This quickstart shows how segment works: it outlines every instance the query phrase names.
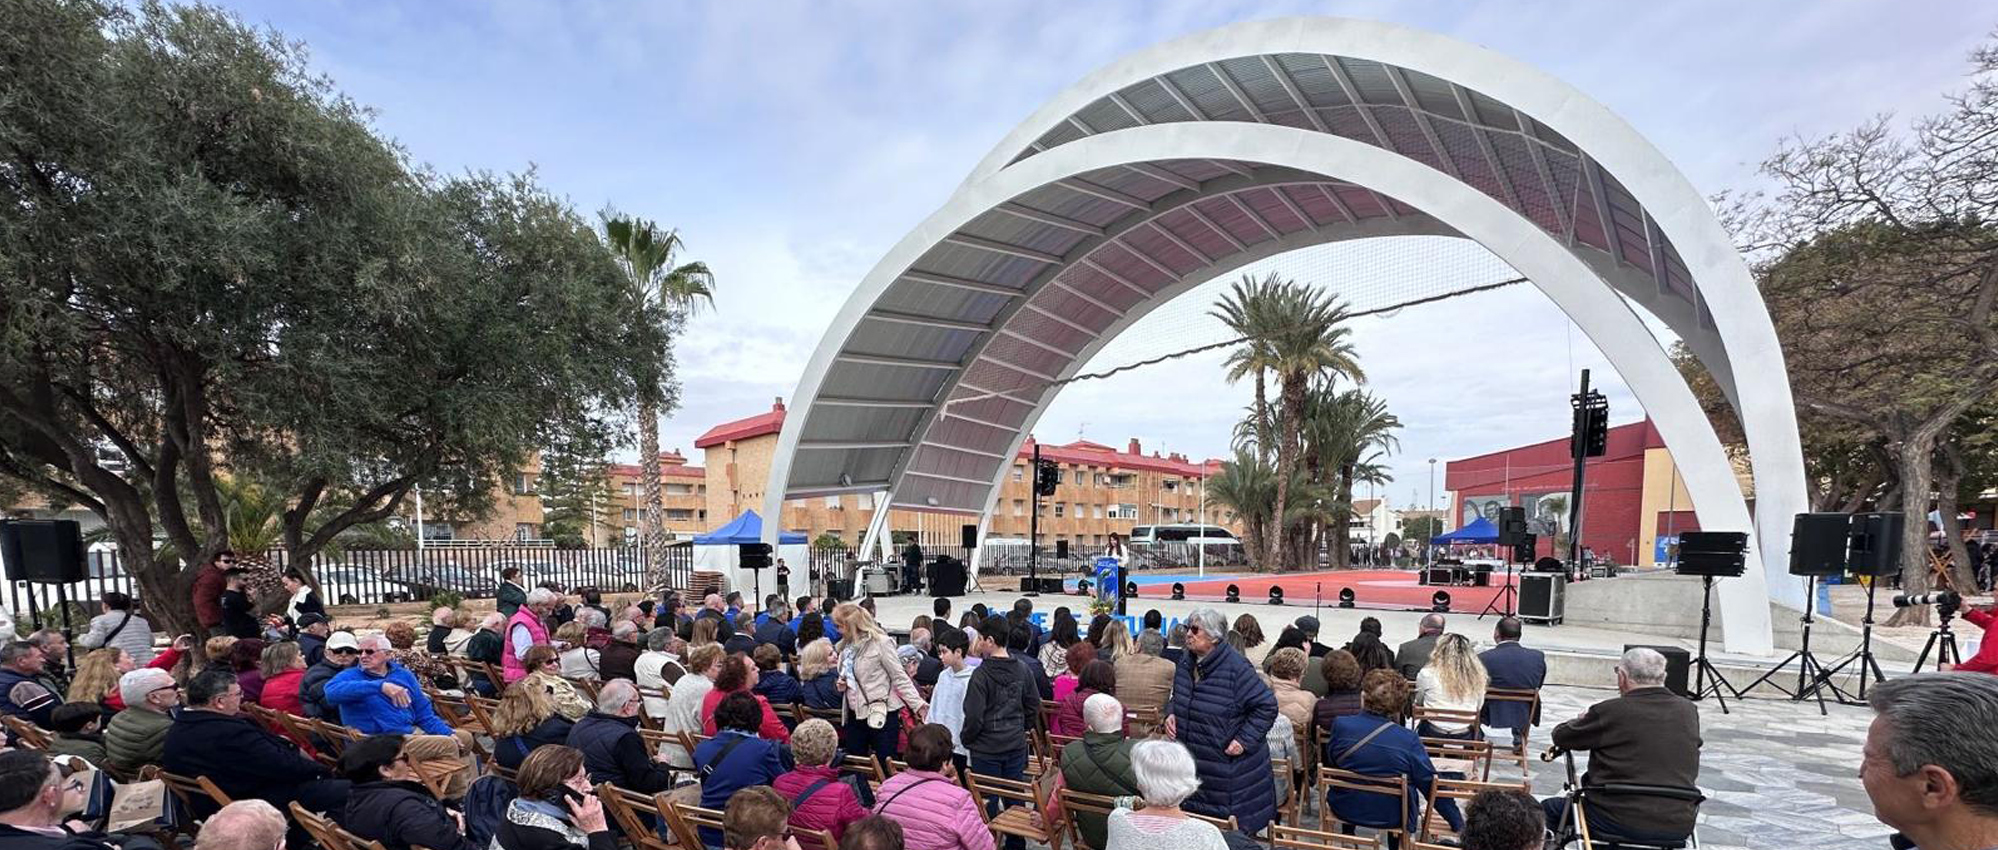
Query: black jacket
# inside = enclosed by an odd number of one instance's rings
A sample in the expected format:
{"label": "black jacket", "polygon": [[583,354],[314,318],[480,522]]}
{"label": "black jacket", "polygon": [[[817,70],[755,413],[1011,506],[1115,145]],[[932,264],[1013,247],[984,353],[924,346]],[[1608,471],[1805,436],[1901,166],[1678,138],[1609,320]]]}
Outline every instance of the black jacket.
{"label": "black jacket", "polygon": [[1040,697],[1043,701],[1053,701],[1053,685],[1052,680],[1047,674],[1039,659],[1033,655],[1014,652],[1011,656],[1019,661],[1027,670],[1039,693]]}
{"label": "black jacket", "polygon": [[72,833],[58,836],[29,831],[9,825],[0,824],[0,848],[7,850],[110,850],[120,846],[128,850],[159,850],[160,844],[148,837],[123,834],[116,835],[116,844],[106,834],[98,832]]}
{"label": "black jacket", "polygon": [[0,713],[31,720],[36,725],[45,729],[53,728],[52,715],[55,708],[62,703],[62,698],[39,679],[12,670],[0,669]]}
{"label": "black jacket", "polygon": [[725,613],[709,608],[703,608],[695,615],[695,619],[714,619],[718,621],[716,637],[718,641],[725,642],[735,634],[734,624]]}
{"label": "black jacket", "polygon": [[306,632],[299,632],[296,639],[303,657],[308,668],[319,664],[323,659],[327,638]]}
{"label": "black jacket", "polygon": [[445,643],[446,639],[454,628],[448,625],[433,624],[431,629],[426,638],[426,651],[434,655],[441,656],[447,655],[449,651]]}
{"label": "black jacket", "polygon": [[919,660],[918,667],[913,679],[918,686],[932,687],[936,685],[941,673],[944,668],[940,660],[933,656],[925,654]]}
{"label": "black jacket", "polygon": [[657,793],[671,788],[670,773],[665,765],[650,758],[644,743],[637,731],[638,717],[617,717],[593,711],[574,724],[566,743],[584,755],[584,765],[593,783],[609,781],[623,788],[644,794]]}
{"label": "black jacket", "polygon": [[321,661],[308,668],[300,680],[300,699],[307,716],[324,719],[336,723],[341,722],[338,707],[326,701],[324,691],[326,685],[336,674],[348,668],[335,666],[325,661],[323,657]]}
{"label": "black jacket", "polygon": [[239,590],[224,590],[220,597],[220,605],[223,618],[222,626],[228,635],[241,639],[255,638],[260,636],[261,631],[255,615],[255,606],[250,601],[246,592]]}
{"label": "black jacket", "polygon": [[224,715],[213,711],[186,709],[180,711],[166,736],[161,760],[163,769],[186,777],[206,776],[232,799],[291,800],[298,785],[330,777],[326,767],[306,756],[294,744],[263,729],[246,717]]}
{"label": "black jacket", "polygon": [[389,850],[408,850],[413,844],[436,850],[475,850],[441,803],[420,783],[409,781],[379,781],[354,785],[350,791],[344,811],[336,820],[342,827],[364,839],[379,841]]}
{"label": "black jacket", "polygon": [[1006,658],[987,658],[974,672],[967,686],[961,740],[967,749],[977,755],[1002,755],[1024,750],[1027,746],[1027,731],[1038,716],[1041,699],[1027,669],[1018,658],[1010,655]]}
{"label": "black jacket", "polygon": [[723,640],[722,644],[726,654],[742,654],[747,655],[753,652],[757,645],[755,638],[747,633],[737,633]]}
{"label": "black jacket", "polygon": [[543,745],[562,745],[566,743],[574,723],[558,712],[551,715],[525,735],[499,738],[495,741],[494,756],[501,766],[517,770],[528,753]]}
{"label": "black jacket", "polygon": [[582,842],[573,841],[559,828],[568,826],[566,817],[561,820],[539,813],[529,813],[520,799],[510,804],[494,833],[494,844],[502,850],[615,850],[618,846],[615,836],[608,830],[589,833]]}

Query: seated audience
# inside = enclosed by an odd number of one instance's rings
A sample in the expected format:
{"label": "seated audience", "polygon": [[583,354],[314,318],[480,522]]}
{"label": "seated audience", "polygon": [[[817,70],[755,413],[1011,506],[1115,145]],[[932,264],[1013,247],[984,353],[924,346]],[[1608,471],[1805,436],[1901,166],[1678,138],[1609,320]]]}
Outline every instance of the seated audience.
{"label": "seated audience", "polygon": [[746,656],[753,651],[758,644],[754,636],[753,616],[746,611],[733,615],[736,630],[722,641],[725,652],[732,654],[740,654]]}
{"label": "seated audience", "polygon": [[1294,729],[1306,729],[1310,727],[1316,700],[1315,696],[1301,687],[1301,680],[1308,658],[1302,648],[1288,647],[1271,652],[1265,664],[1269,685],[1277,701],[1279,713],[1290,720]]}
{"label": "seated audience", "polygon": [[1259,621],[1253,614],[1245,613],[1238,616],[1225,636],[1227,643],[1238,653],[1247,659],[1249,651],[1262,645],[1266,640]]}
{"label": "seated audience", "polygon": [[870,815],[852,824],[838,844],[838,850],[905,850],[904,832],[898,822],[876,815]]}
{"label": "seated audience", "polygon": [[1057,701],[1053,714],[1049,722],[1049,731],[1057,735],[1080,737],[1086,730],[1082,709],[1083,704],[1088,698],[1097,694],[1114,694],[1116,689],[1114,665],[1102,660],[1091,660],[1081,672],[1077,685],[1067,696]]}
{"label": "seated audience", "polygon": [[[1488,683],[1488,673],[1473,651],[1469,641],[1463,635],[1452,633],[1441,636],[1436,642],[1430,660],[1416,675],[1415,703],[1423,707],[1476,713],[1481,710]],[[1425,719],[1419,725],[1418,733],[1425,737],[1454,738],[1476,738],[1476,723],[1438,723]]]}
{"label": "seated audience", "polygon": [[766,645],[775,647],[783,659],[788,660],[795,655],[797,648],[797,634],[788,624],[789,612],[781,599],[773,594],[766,612],[757,616],[753,638],[760,647]]}
{"label": "seated audience", "polygon": [[[1087,728],[1081,739],[1066,745],[1059,760],[1063,782],[1069,788],[1079,792],[1112,797],[1141,796],[1132,762],[1132,749],[1137,742],[1126,738],[1123,727],[1124,707],[1110,694],[1094,694],[1083,705],[1083,715]],[[1077,826],[1089,848],[1104,848],[1106,820],[1100,815],[1076,813]]]}
{"label": "seated audience", "polygon": [[445,795],[447,799],[459,799],[477,774],[477,762],[471,757],[472,737],[468,730],[456,730],[439,717],[415,675],[394,660],[392,643],[382,635],[362,638],[359,664],[336,675],[325,687],[327,701],[339,707],[344,724],[365,734],[416,734],[404,746],[413,759],[424,765],[455,761],[461,764]]}
{"label": "seated audience", "polygon": [[1097,659],[1097,650],[1095,646],[1086,642],[1082,642],[1070,647],[1064,655],[1065,669],[1055,676],[1052,682],[1053,701],[1058,704],[1074,692],[1079,685],[1082,672],[1089,664]]}
{"label": "seated audience", "polygon": [[264,707],[303,717],[304,708],[300,698],[301,685],[307,667],[299,645],[290,641],[279,641],[265,647],[260,663],[264,686],[257,703]]}
{"label": "seated audience", "polygon": [[[704,734],[706,696],[713,690],[712,677],[716,675],[722,655],[721,646],[712,643],[704,646],[692,647],[687,656],[687,672],[675,684],[667,702],[667,708],[661,719],[661,729],[668,733]],[[669,765],[678,770],[693,770],[692,754],[680,744],[670,742],[660,747]]]}
{"label": "seated audience", "polygon": [[300,682],[300,701],[305,710],[305,716],[340,724],[341,720],[337,707],[326,702],[324,692],[325,686],[337,674],[355,665],[359,655],[358,642],[351,632],[334,632],[327,638],[321,660],[307,669]]}
{"label": "seated audience", "polygon": [[382,636],[387,641],[391,658],[410,673],[425,688],[455,687],[455,674],[442,660],[416,648],[417,634],[414,626],[404,621],[393,621],[383,627]]}
{"label": "seated audience", "polygon": [[[1657,651],[1637,646],[1625,652],[1615,669],[1620,696],[1595,704],[1578,717],[1556,726],[1551,735],[1555,748],[1589,752],[1587,773],[1581,778],[1586,787],[1620,783],[1694,788],[1698,777],[1701,737],[1697,706],[1665,688],[1666,660]],[[1699,806],[1695,801],[1649,796],[1605,794],[1590,798],[1587,809],[1592,834],[1618,836],[1635,840],[1679,840],[1691,835]],[[1568,802],[1564,796],[1542,800],[1548,823],[1560,824]]]}
{"label": "seated audience", "polygon": [[264,683],[260,665],[263,651],[267,644],[264,640],[256,638],[238,639],[230,648],[229,665],[237,673],[239,683],[243,686],[246,703],[257,703],[261,695]]}
{"label": "seated audience", "polygon": [[[645,640],[646,648],[633,663],[634,681],[642,690],[655,690],[670,695],[670,691],[687,670],[682,659],[686,645],[668,628],[660,627],[648,632]],[[644,696],[646,715],[656,719],[664,716],[668,701],[666,697]]]}
{"label": "seated audience", "polygon": [[137,614],[133,600],[129,595],[115,590],[104,592],[101,597],[103,612],[89,620],[87,631],[77,638],[77,645],[88,649],[107,648],[120,648],[136,665],[143,666],[151,662],[155,654],[153,646],[153,628],[146,618]]}
{"label": "seated audience", "polygon": [[[1545,653],[1521,646],[1522,622],[1516,617],[1504,617],[1499,620],[1494,631],[1495,646],[1478,655],[1488,674],[1490,688],[1538,691],[1543,686],[1546,675]],[[1512,731],[1516,749],[1523,747],[1524,730],[1530,725],[1538,725],[1539,719],[1528,705],[1513,700],[1487,701],[1483,710],[1484,724],[1493,728]]]}
{"label": "seated audience", "polygon": [[104,717],[101,706],[93,702],[70,702],[58,706],[52,713],[52,732],[47,749],[51,754],[80,756],[94,765],[108,764],[108,756],[100,730]]}
{"label": "seated audience", "polygon": [[801,647],[815,641],[823,639],[830,643],[833,639],[831,635],[830,623],[826,621],[823,614],[817,611],[811,611],[797,619],[793,627],[797,635],[796,641]]}
{"label": "seated audience", "polygon": [[[1033,640],[1036,633],[1028,628],[1032,623],[1013,624],[1007,621],[1006,643],[1009,654],[1025,669],[1043,701],[1053,701],[1052,680],[1034,654]],[[1106,660],[1099,649],[1098,660]]]}
{"label": "seated audience", "polygon": [[1048,638],[1042,645],[1037,654],[1044,670],[1059,671],[1067,670],[1066,653],[1068,649],[1080,640],[1077,623],[1071,614],[1064,608],[1055,610]]}
{"label": "seated audience", "polygon": [[1305,615],[1297,618],[1294,623],[1304,637],[1309,657],[1314,659],[1323,657],[1331,651],[1331,647],[1316,641],[1320,633],[1321,624],[1317,616]]}
{"label": "seated audience", "polygon": [[493,715],[494,758],[504,767],[516,770],[532,751],[542,746],[565,744],[574,722],[558,710],[552,698],[545,689],[517,686],[508,688],[503,694]]}
{"label": "seated audience", "polygon": [[[469,660],[488,665],[493,669],[500,669],[503,665],[505,616],[498,612],[490,612],[481,619],[478,630],[467,641],[464,648],[464,656]],[[490,697],[498,694],[498,687],[480,667],[472,667],[469,676],[469,688],[479,694]]]}
{"label": "seated audience", "polygon": [[328,638],[332,632],[330,622],[324,614],[306,614],[299,618],[295,638],[299,645],[308,668],[317,664],[322,660]]}
{"label": "seated audience", "polygon": [[1383,626],[1377,618],[1369,616],[1362,619],[1360,629],[1344,648],[1353,655],[1360,668],[1362,678],[1373,669],[1395,669],[1394,652],[1382,642]]}
{"label": "seated audience", "polygon": [[[792,768],[789,752],[779,742],[757,737],[762,707],[750,693],[730,693],[715,708],[718,730],[714,737],[699,744],[694,750],[694,760],[700,780],[700,807],[722,809],[733,794],[750,786],[767,785]],[[713,844],[719,836],[704,828],[703,841]]]}
{"label": "seated audience", "polygon": [[635,685],[624,679],[610,679],[599,692],[598,707],[572,726],[566,744],[584,755],[586,768],[593,783],[611,782],[623,788],[643,794],[651,794],[667,790],[671,785],[670,769],[647,753],[647,747],[638,732],[640,702]]}
{"label": "seated audience", "polygon": [[599,651],[600,664],[599,673],[604,680],[617,679],[635,681],[635,664],[640,654],[640,650],[636,643],[639,637],[638,625],[629,620],[621,620],[611,625],[609,637]]}
{"label": "seated audience", "polygon": [[529,648],[523,658],[522,665],[528,674],[520,681],[548,692],[558,711],[573,721],[581,718],[593,707],[592,703],[577,690],[574,684],[560,674],[560,653],[554,646],[537,645]]}
{"label": "seated audience", "polygon": [[13,641],[0,648],[0,713],[26,719],[43,728],[51,726],[51,713],[62,701],[54,689],[40,679],[46,668],[47,660],[42,649],[29,641]]}
{"label": "seated audience", "polygon": [[801,693],[799,682],[781,667],[782,653],[774,644],[760,644],[751,655],[757,670],[757,682],[752,690],[774,708],[781,707],[783,716],[790,716],[790,706],[800,701]]}
{"label": "seated audience", "polygon": [[425,650],[433,655],[444,655],[449,652],[444,641],[452,633],[457,617],[456,609],[446,606],[439,606],[433,610],[430,628],[425,643]]}
{"label": "seated audience", "polygon": [[767,700],[754,690],[758,680],[758,669],[741,654],[730,654],[723,658],[714,682],[714,687],[703,699],[702,712],[704,717],[703,734],[718,735],[719,724],[715,716],[716,706],[729,695],[741,693],[751,696],[761,708],[760,735],[773,741],[788,742],[789,730]]}
{"label": "seated audience", "polygon": [[[1998,679],[1984,673],[1920,673],[1879,683],[1867,698],[1875,713],[1862,747],[1859,777],[1880,822],[1899,831],[1890,844],[1926,848],[1998,846],[1998,760],[1991,756],[1989,730],[1998,727]],[[1595,825],[1592,800],[1590,823]]]}
{"label": "seated audience", "polygon": [[1314,707],[1312,722],[1322,737],[1337,718],[1359,714],[1363,709],[1360,687],[1362,674],[1358,663],[1351,652],[1343,649],[1329,651],[1321,660],[1327,691],[1325,696],[1317,701]]}
{"label": "seated audience", "polygon": [[952,747],[949,732],[938,724],[926,724],[911,732],[906,753],[908,769],[891,776],[877,789],[874,813],[900,823],[909,850],[995,850],[995,841],[971,793],[961,786],[950,758]]}
{"label": "seated audience", "polygon": [[791,825],[799,828],[825,830],[837,841],[844,836],[848,825],[868,815],[868,810],[862,806],[853,787],[840,779],[835,761],[838,756],[838,735],[833,726],[823,719],[811,718],[799,724],[793,733],[791,748],[796,764],[795,768],[772,781],[773,789],[794,805],[790,820]]}
{"label": "seated audience", "polygon": [[67,691],[67,702],[96,704],[107,717],[124,707],[117,693],[117,686],[120,676],[136,667],[119,647],[106,647],[89,652],[78,664]]}
{"label": "seated audience", "polygon": [[1132,747],[1131,758],[1143,808],[1134,809],[1119,805],[1107,818],[1105,850],[1226,850],[1230,846],[1218,827],[1190,816],[1180,805],[1198,790],[1200,783],[1193,756],[1184,746],[1172,741],[1146,740]]}
{"label": "seated audience", "polygon": [[720,845],[724,850],[799,850],[787,827],[794,807],[770,787],[754,786],[744,789],[730,798],[723,812],[722,839]]}
{"label": "seated audience", "polygon": [[587,776],[582,754],[566,746],[553,745],[537,748],[519,767],[516,783],[518,794],[510,803],[495,832],[492,846],[501,850],[616,850],[618,845]]}
{"label": "seated audience", "polygon": [[[263,800],[235,800],[205,820],[193,847],[198,850],[284,850],[291,829],[287,815]],[[310,844],[294,843],[295,847],[306,848]]]}
{"label": "seated audience", "polygon": [[1097,658],[1113,664],[1131,653],[1132,641],[1129,630],[1120,623],[1105,629],[1101,643],[1097,647]]}
{"label": "seated audience", "polygon": [[1446,620],[1442,613],[1429,613],[1422,617],[1418,626],[1419,636],[1401,644],[1396,653],[1395,662],[1396,669],[1407,679],[1414,680],[1422,668],[1428,664],[1433,654],[1434,647],[1444,632]]}
{"label": "seated audience", "polygon": [[1465,850],[1543,850],[1546,826],[1543,811],[1538,801],[1521,790],[1482,790],[1464,807],[1465,823],[1458,845]]}
{"label": "seated audience", "polygon": [[339,771],[352,784],[344,807],[333,818],[343,828],[361,838],[380,842],[389,850],[409,850],[413,845],[435,850],[474,850],[452,813],[427,788],[404,750],[405,737],[393,734],[372,736],[346,746],[339,759]]}
{"label": "seated audience", "polygon": [[916,665],[910,672],[911,677],[919,687],[934,687],[943,667],[935,655],[933,629],[925,627],[911,629],[909,645],[918,653]]}
{"label": "seated audience", "polygon": [[552,637],[559,650],[559,674],[562,678],[574,680],[600,681],[601,652],[584,644],[588,628],[578,619],[557,628]]}
{"label": "seated audience", "polygon": [[822,709],[836,709],[842,706],[844,698],[838,690],[837,661],[831,643],[823,638],[802,645],[796,667],[801,701],[807,708]]}
{"label": "seated audience", "polygon": [[[295,800],[311,810],[323,812],[340,811],[348,791],[348,782],[331,778],[327,768],[303,754],[295,745],[240,715],[243,693],[233,671],[213,667],[194,676],[187,686],[187,706],[180,711],[166,735],[160,765],[167,771],[189,777],[206,776],[233,800],[257,797],[283,810]],[[210,813],[198,798],[195,802],[197,818]]]}
{"label": "seated audience", "polygon": [[120,677],[119,689],[126,708],[115,715],[107,725],[103,736],[109,764],[118,769],[133,772],[148,764],[158,763],[162,756],[166,735],[174,723],[169,711],[179,705],[179,689],[170,673],[158,668],[140,668]]}
{"label": "seated audience", "polygon": [[[1175,672],[1172,662],[1163,657],[1166,638],[1157,629],[1145,629],[1134,641],[1133,652],[1115,662],[1117,687],[1116,697],[1128,710],[1161,712],[1170,700]],[[1132,730],[1133,735],[1143,736],[1150,733],[1149,727],[1137,727]]]}
{"label": "seated audience", "polygon": [[[1328,810],[1345,823],[1377,829],[1417,829],[1421,808],[1419,789],[1426,792],[1437,772],[1416,733],[1397,722],[1407,704],[1409,683],[1397,672],[1389,670],[1369,671],[1362,682],[1363,712],[1335,720],[1322,756],[1322,764],[1367,776],[1406,778],[1410,791],[1405,812],[1396,812],[1397,801],[1385,795],[1334,788],[1327,790]],[[1437,800],[1436,808],[1454,830],[1462,830],[1462,816],[1453,799]]]}

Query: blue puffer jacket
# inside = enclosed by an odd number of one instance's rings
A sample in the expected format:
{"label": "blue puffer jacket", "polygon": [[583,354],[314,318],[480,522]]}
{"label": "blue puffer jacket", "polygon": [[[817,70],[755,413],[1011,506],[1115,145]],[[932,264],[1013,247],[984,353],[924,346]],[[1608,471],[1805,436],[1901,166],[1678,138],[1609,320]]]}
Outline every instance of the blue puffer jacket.
{"label": "blue puffer jacket", "polygon": [[[1197,763],[1200,785],[1198,792],[1184,803],[1187,809],[1214,817],[1236,816],[1243,832],[1256,835],[1274,818],[1276,805],[1274,784],[1270,780],[1270,757],[1266,737],[1279,711],[1274,694],[1244,657],[1223,642],[1199,659],[1188,653],[1177,664],[1172,698],[1166,714],[1176,719],[1177,740],[1189,749]],[[1232,741],[1243,745],[1241,755],[1229,756],[1224,751]]]}
{"label": "blue puffer jacket", "polygon": [[[414,728],[433,735],[452,735],[452,728],[435,714],[432,704],[414,675],[397,663],[391,662],[383,676],[372,675],[359,664],[341,671],[326,684],[324,692],[327,703],[337,707],[345,724],[365,734],[410,734]],[[380,689],[385,682],[399,685],[408,692],[409,706],[397,707]]]}

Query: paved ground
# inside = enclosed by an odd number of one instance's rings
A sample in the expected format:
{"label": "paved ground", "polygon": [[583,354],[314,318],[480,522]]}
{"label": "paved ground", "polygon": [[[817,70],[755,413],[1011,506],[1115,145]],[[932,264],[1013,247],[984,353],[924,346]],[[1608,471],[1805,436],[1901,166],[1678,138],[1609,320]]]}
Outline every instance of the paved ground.
{"label": "paved ground", "polygon": [[[1700,785],[1709,798],[1702,806],[1698,838],[1704,850],[1740,848],[1811,848],[1817,850],[1880,850],[1891,830],[1877,822],[1857,776],[1860,748],[1872,714],[1868,708],[1831,705],[1829,717],[1820,717],[1815,708],[1783,701],[1760,699],[1728,702],[1731,713],[1724,715],[1712,701],[1700,704],[1704,744]],[[1544,717],[1551,723],[1577,715],[1587,705],[1613,696],[1612,691],[1550,686],[1544,693]],[[1542,763],[1535,759],[1533,790],[1538,797],[1558,794],[1566,772],[1562,762]],[[1532,740],[1535,750],[1545,749],[1545,726]],[[1578,770],[1586,761],[1577,757]]]}

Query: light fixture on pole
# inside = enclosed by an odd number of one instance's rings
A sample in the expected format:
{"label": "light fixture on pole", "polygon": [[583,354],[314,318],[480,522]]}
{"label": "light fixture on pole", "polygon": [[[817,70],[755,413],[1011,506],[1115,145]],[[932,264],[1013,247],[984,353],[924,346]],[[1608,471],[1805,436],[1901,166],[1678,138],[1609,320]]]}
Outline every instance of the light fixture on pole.
{"label": "light fixture on pole", "polygon": [[1435,466],[1437,459],[1433,457],[1427,460],[1430,468],[1430,485],[1429,498],[1426,508],[1430,510],[1435,510]]}

